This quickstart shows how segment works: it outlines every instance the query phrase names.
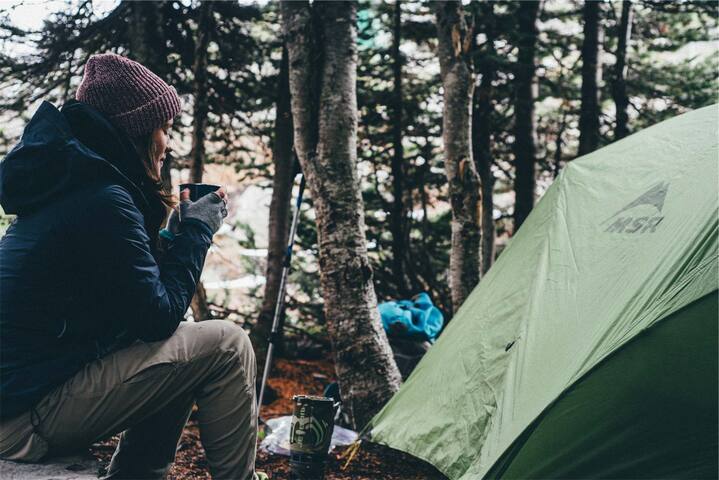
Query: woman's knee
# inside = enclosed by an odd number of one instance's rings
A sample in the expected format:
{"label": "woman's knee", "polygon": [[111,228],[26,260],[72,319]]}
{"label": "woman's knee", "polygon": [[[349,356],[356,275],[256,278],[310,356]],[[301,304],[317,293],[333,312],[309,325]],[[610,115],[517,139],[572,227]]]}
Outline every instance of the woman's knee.
{"label": "woman's knee", "polygon": [[203,322],[182,324],[176,333],[185,338],[185,344],[190,352],[189,357],[202,357],[208,355],[229,353],[240,358],[244,364],[250,364],[254,370],[255,359],[254,352],[249,337],[243,328],[227,320],[208,320]]}
{"label": "woman's knee", "polygon": [[255,355],[251,341],[248,335],[243,328],[234,324],[226,322],[230,324],[226,326],[224,347],[234,351],[240,356],[247,359],[254,367],[255,359]]}
{"label": "woman's knee", "polygon": [[241,358],[244,364],[250,364],[254,370],[255,357],[252,345],[248,335],[243,328],[229,321],[223,320],[209,320],[201,323],[208,324],[208,327],[217,330],[218,344],[216,348],[224,352],[231,351],[237,356]]}
{"label": "woman's knee", "polygon": [[249,337],[243,328],[231,322],[222,320],[201,321],[201,324],[208,324],[207,327],[216,331],[217,344],[213,347],[215,352],[225,358],[229,354],[241,367],[241,372],[243,372],[243,381],[252,386],[254,392],[254,385],[256,377],[256,361],[254,351]]}

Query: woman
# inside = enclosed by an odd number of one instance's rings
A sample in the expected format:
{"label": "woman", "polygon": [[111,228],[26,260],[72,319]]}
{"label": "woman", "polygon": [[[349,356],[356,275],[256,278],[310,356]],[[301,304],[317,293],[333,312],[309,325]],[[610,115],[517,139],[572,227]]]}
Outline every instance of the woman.
{"label": "woman", "polygon": [[25,128],[21,141],[0,164],[0,202],[5,212],[18,215],[0,242],[0,458],[31,462],[84,447],[118,432],[123,432],[108,471],[108,478],[162,478],[174,460],[177,442],[193,405],[196,401],[201,435],[213,478],[253,479],[256,436],[255,357],[244,330],[224,321],[181,323],[193,295],[212,239],[227,214],[224,188],[191,202],[186,190],[161,237],[158,233],[174,201],[162,188],[160,170],[167,151],[168,132],[181,106],[175,90],[140,64],[111,53],[89,58],[75,99],[60,110],[44,102]]}

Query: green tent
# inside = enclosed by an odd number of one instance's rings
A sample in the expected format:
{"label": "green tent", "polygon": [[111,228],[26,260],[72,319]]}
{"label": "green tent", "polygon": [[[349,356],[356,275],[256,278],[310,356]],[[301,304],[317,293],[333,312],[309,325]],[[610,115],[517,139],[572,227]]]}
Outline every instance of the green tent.
{"label": "green tent", "polygon": [[585,156],[569,164],[546,193],[512,241],[396,395],[371,422],[372,439],[430,462],[451,479],[514,478],[717,478],[717,395],[718,181],[718,107],[714,105],[668,120]]}

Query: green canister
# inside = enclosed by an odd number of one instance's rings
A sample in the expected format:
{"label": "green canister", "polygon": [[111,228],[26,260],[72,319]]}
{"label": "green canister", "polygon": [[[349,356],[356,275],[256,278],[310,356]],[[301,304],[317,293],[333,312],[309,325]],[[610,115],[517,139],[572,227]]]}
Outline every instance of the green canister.
{"label": "green canister", "polygon": [[290,456],[291,478],[298,480],[323,480],[326,462],[334,427],[334,419],[336,407],[332,398],[315,396],[297,395],[293,397],[294,409],[290,433]]}

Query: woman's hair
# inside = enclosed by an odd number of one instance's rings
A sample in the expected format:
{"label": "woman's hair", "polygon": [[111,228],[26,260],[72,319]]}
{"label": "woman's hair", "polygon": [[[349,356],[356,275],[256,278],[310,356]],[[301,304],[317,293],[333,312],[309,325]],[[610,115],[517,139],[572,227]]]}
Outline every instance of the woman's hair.
{"label": "woman's hair", "polygon": [[130,138],[131,141],[142,163],[144,171],[148,179],[153,186],[158,198],[159,198],[168,210],[174,207],[178,203],[175,197],[171,192],[167,192],[164,188],[161,177],[158,173],[155,165],[156,151],[155,143],[153,141],[153,132]]}

